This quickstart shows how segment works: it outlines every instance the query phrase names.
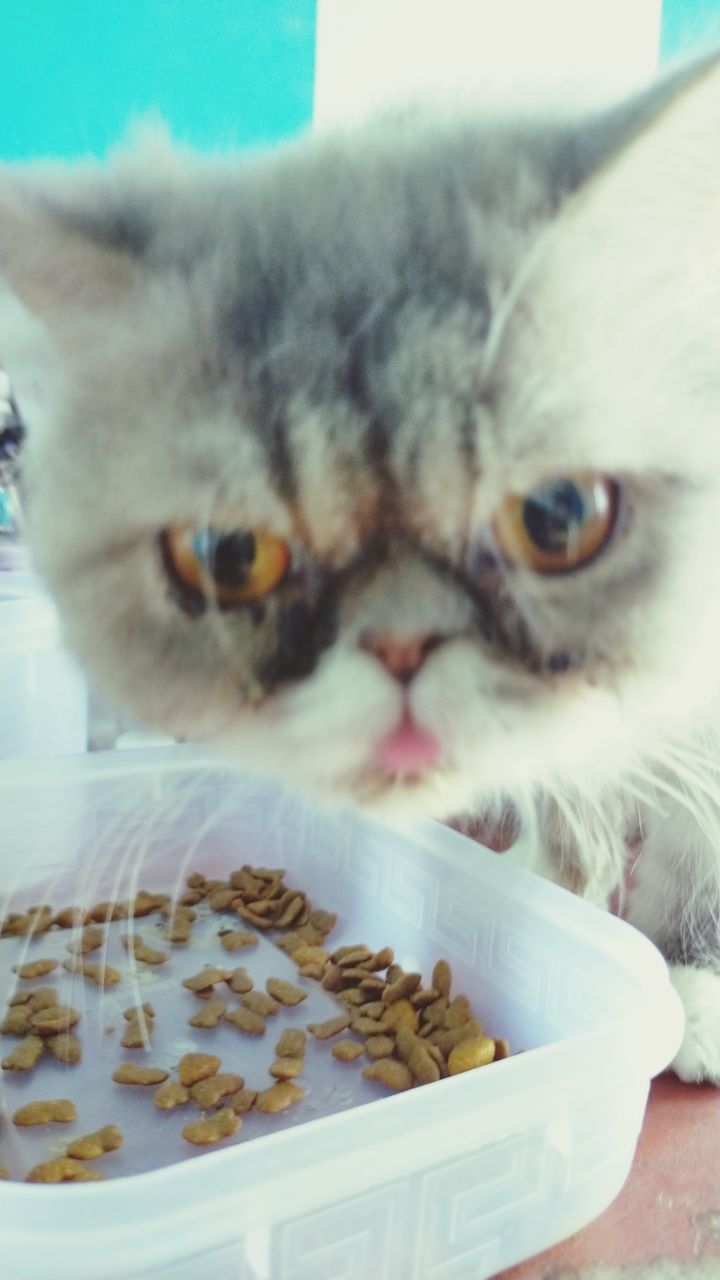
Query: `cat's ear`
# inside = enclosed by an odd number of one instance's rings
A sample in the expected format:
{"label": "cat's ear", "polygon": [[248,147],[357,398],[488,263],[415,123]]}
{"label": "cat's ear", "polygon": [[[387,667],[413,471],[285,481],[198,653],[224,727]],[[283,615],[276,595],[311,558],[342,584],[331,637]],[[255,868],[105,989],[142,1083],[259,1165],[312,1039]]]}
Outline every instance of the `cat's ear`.
{"label": "cat's ear", "polygon": [[132,287],[136,278],[137,266],[131,255],[103,245],[75,225],[65,211],[33,184],[23,183],[8,170],[0,168],[0,281],[53,333],[61,334],[64,320],[72,320],[73,313],[112,307]]}

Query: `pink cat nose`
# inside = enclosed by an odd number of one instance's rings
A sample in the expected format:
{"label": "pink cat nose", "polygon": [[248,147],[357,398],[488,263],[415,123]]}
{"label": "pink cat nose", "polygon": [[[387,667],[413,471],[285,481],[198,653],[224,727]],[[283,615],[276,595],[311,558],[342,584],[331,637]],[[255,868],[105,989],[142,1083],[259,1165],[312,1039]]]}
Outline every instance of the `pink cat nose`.
{"label": "pink cat nose", "polygon": [[407,684],[421,667],[429,653],[442,643],[442,637],[437,635],[422,635],[401,639],[389,632],[366,632],[361,638],[360,643],[361,647],[375,656],[392,676],[401,683]]}

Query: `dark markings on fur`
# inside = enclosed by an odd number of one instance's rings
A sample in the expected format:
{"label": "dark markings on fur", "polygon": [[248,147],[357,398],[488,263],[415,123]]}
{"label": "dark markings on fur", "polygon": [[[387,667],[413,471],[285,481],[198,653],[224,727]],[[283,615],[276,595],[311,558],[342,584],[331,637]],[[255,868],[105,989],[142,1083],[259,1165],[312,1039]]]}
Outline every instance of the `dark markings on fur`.
{"label": "dark markings on fur", "polygon": [[337,636],[338,622],[338,612],[334,590],[327,590],[314,609],[302,600],[292,600],[281,607],[277,622],[275,652],[259,671],[259,678],[265,687],[271,689],[285,682],[306,677],[314,670],[320,654],[332,644]]}

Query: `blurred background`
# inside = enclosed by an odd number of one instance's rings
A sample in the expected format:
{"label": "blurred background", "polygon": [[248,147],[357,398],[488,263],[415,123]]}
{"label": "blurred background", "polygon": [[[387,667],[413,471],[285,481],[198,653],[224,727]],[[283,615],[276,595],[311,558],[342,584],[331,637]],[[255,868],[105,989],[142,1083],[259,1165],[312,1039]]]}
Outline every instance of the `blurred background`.
{"label": "blurred background", "polygon": [[[651,75],[659,64],[720,39],[720,0],[102,0],[2,0],[2,68],[0,72],[0,161],[101,156],[122,137],[132,117],[161,114],[179,139],[210,150],[264,146],[305,131],[355,119],[385,103],[441,95],[509,99],[600,101],[618,96]],[[8,377],[0,370],[0,757],[65,753],[150,742],[93,697],[62,645],[53,608],[34,574],[22,543],[17,496],[24,426]],[[73,497],[58,493],[58,508]]]}

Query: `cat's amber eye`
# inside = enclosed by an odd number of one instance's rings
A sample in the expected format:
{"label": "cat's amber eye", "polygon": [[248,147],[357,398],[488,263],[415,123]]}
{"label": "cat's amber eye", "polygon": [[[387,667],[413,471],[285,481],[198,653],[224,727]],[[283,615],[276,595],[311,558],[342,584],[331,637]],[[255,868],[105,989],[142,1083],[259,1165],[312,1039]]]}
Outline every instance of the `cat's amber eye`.
{"label": "cat's amber eye", "polygon": [[211,528],[199,529],[193,526],[177,526],[164,531],[162,542],[166,567],[179,586],[225,608],[239,607],[262,598],[279,585],[287,571],[290,559],[289,547],[284,540],[269,532],[240,530],[224,531]]}
{"label": "cat's amber eye", "polygon": [[525,567],[539,574],[561,574],[582,568],[597,556],[609,541],[615,521],[618,493],[617,483],[597,473],[584,473],[576,476],[555,478],[525,494],[508,494],[493,519],[493,531],[499,548],[509,562]]}

